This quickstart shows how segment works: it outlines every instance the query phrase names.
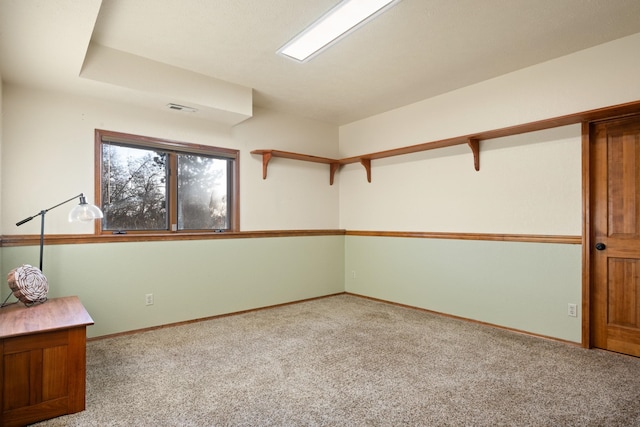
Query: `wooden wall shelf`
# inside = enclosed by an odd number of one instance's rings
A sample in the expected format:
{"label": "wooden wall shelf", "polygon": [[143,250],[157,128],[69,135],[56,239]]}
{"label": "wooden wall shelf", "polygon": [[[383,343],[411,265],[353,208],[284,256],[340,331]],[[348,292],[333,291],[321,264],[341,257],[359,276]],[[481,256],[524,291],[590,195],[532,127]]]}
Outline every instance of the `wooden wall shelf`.
{"label": "wooden wall shelf", "polygon": [[480,171],[480,141],[537,131],[552,128],[615,117],[640,113],[640,101],[628,103],[576,113],[558,117],[468,135],[377,152],[340,159],[334,159],[277,150],[264,149],[251,151],[252,154],[262,155],[263,171],[263,179],[266,179],[268,163],[274,157],[278,157],[310,162],[330,164],[330,186],[334,181],[335,174],[343,164],[361,163],[366,171],[368,182],[371,182],[371,164],[372,160],[420,152],[435,149],[467,144],[471,149],[473,156],[474,167],[476,171]]}
{"label": "wooden wall shelf", "polygon": [[309,155],[290,152],[277,150],[254,150],[250,153],[262,155],[263,171],[263,179],[266,179],[268,164],[273,157],[277,157],[310,162],[328,164],[330,165],[330,185],[333,184],[335,173],[340,168],[340,161],[335,159],[328,158]]}
{"label": "wooden wall shelf", "polygon": [[366,171],[367,181],[371,183],[371,160],[413,153],[467,143],[472,150],[475,170],[479,172],[479,139],[471,138],[464,140],[456,138],[450,140],[433,142],[379,152],[358,156],[341,159],[334,159],[284,151],[267,149],[252,150],[250,154],[257,154],[262,156],[263,170],[263,180],[267,177],[268,164],[273,157],[277,157],[310,162],[328,164],[330,167],[330,185],[333,185],[335,174],[342,165],[361,162]]}

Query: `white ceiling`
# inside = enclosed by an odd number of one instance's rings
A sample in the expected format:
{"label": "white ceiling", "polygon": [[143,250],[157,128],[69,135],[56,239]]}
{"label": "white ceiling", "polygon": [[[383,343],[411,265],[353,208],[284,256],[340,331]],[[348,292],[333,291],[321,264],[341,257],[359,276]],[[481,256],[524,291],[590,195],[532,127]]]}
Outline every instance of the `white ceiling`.
{"label": "white ceiling", "polygon": [[[224,92],[247,89],[252,104],[341,125],[625,36],[640,32],[640,0],[404,0],[307,63],[299,63],[275,54],[276,50],[339,1],[333,0],[0,0],[0,72],[5,83],[65,91],[159,108],[170,102],[197,105],[203,118],[235,123],[245,118],[241,98],[237,108],[214,98],[225,98]],[[118,53],[145,61],[144,77],[127,81],[115,77],[133,73],[118,72],[119,61],[101,60],[101,75],[89,72],[90,60],[102,52]],[[209,99],[195,99],[193,94],[201,83]],[[162,83],[152,80],[157,74],[167,77]],[[220,115],[228,107],[231,114]]]}

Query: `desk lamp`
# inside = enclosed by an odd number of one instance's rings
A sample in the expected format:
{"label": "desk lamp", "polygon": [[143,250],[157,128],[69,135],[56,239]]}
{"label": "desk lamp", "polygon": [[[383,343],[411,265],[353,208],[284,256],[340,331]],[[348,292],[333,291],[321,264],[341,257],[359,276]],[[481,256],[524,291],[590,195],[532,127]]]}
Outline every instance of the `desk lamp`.
{"label": "desk lamp", "polygon": [[[44,232],[44,220],[47,212],[73,200],[79,198],[80,203],[71,210],[68,216],[69,222],[86,222],[101,218],[103,218],[103,213],[97,206],[87,203],[85,196],[82,193],[47,209],[44,209],[39,212],[16,223],[17,227],[39,216],[41,217],[40,249],[39,270],[29,265],[24,265],[13,270],[8,274],[9,285],[15,296],[27,306],[45,302],[48,289],[48,285],[46,277],[42,274],[43,262]],[[4,307],[11,294],[10,294],[0,307]]]}

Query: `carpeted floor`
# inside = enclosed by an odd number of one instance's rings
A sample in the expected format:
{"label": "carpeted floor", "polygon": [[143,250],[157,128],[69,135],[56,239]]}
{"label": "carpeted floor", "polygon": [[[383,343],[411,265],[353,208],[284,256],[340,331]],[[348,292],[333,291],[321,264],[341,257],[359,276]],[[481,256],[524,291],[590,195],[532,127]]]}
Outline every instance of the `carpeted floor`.
{"label": "carpeted floor", "polygon": [[40,426],[487,426],[640,426],[640,359],[597,350],[587,350],[573,346],[348,295],[337,296],[143,333],[88,342],[87,355],[87,409],[83,412],[43,422]]}

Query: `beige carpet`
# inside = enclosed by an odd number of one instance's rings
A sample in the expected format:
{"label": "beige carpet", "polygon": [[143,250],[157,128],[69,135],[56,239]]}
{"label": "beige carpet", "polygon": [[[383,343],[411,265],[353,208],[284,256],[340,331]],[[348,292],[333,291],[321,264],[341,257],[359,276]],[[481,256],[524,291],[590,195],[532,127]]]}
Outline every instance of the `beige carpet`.
{"label": "beige carpet", "polygon": [[326,298],[176,327],[89,342],[87,352],[87,411],[43,422],[42,426],[482,426],[640,426],[640,359],[551,341],[347,295]]}

